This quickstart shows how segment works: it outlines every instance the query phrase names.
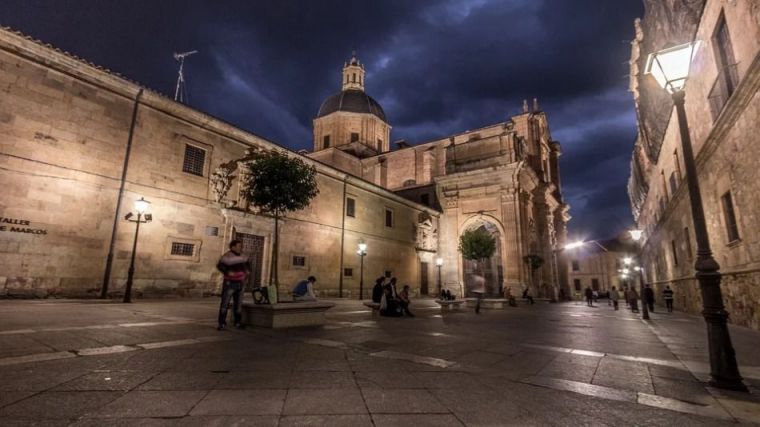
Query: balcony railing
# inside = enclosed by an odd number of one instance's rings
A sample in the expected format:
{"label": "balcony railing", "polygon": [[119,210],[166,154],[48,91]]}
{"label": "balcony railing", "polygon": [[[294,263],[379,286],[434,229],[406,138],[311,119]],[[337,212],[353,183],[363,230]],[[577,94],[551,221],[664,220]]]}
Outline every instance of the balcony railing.
{"label": "balcony railing", "polygon": [[722,68],[719,73],[708,96],[708,100],[710,105],[713,121],[717,119],[739,82],[737,67],[735,63]]}

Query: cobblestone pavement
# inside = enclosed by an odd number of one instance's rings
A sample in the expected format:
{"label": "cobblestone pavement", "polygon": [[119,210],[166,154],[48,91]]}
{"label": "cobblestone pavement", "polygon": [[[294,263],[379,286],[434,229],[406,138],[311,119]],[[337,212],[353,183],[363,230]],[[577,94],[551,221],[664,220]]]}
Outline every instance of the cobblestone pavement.
{"label": "cobblestone pavement", "polygon": [[380,318],[357,301],[337,301],[325,327],[285,330],[258,329],[215,331],[216,299],[137,302],[131,305],[91,301],[0,301],[0,425],[240,425],[287,426],[310,425],[348,426],[613,425],[658,425],[709,426],[760,423],[760,333],[743,328],[731,329],[741,368],[752,393],[727,393],[706,387],[707,359],[704,324],[700,318],[655,312],[647,324],[625,309],[616,312],[606,305],[542,304],[494,310],[441,313],[431,300],[415,300],[416,318]]}

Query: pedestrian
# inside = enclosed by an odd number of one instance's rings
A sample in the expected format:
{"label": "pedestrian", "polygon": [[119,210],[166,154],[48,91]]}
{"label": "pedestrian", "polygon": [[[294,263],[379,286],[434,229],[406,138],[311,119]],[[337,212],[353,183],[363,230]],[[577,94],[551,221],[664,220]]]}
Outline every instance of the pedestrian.
{"label": "pedestrian", "polygon": [[313,285],[317,282],[315,276],[309,276],[308,278],[297,283],[292,290],[292,293],[294,301],[316,301],[317,299],[313,289]]}
{"label": "pedestrian", "polygon": [[619,309],[619,303],[618,301],[620,297],[620,295],[617,289],[613,286],[610,292],[610,294],[609,298],[612,302],[613,306],[616,311]]}
{"label": "pedestrian", "polygon": [[559,301],[564,301],[566,300],[564,288],[560,288],[559,291]]}
{"label": "pedestrian", "polygon": [[654,308],[655,298],[654,291],[651,287],[650,285],[645,285],[644,292],[643,290],[644,295],[644,299],[650,312],[654,312]]}
{"label": "pedestrian", "polygon": [[233,303],[233,312],[234,324],[236,328],[242,328],[241,319],[241,293],[250,271],[250,262],[248,257],[242,254],[243,244],[240,240],[234,239],[229,244],[229,251],[224,254],[217,263],[217,268],[223,275],[223,281],[221,297],[221,302],[218,317],[218,330],[224,330],[226,327],[226,320],[230,299]]}
{"label": "pedestrian", "polygon": [[628,294],[629,298],[629,304],[632,312],[634,313],[638,313],[639,311],[638,306],[638,302],[639,296],[637,292],[633,286],[629,290]]}
{"label": "pedestrian", "polygon": [[379,304],[381,301],[383,293],[383,287],[384,277],[378,277],[372,291],[372,302],[375,303]]}
{"label": "pedestrian", "polygon": [[630,304],[629,287],[626,285],[624,288],[624,290],[623,295],[626,306],[626,308],[630,308]]}
{"label": "pedestrian", "polygon": [[395,278],[394,278],[384,285],[379,311],[381,316],[394,317],[398,317],[402,315],[402,313],[395,290]]}
{"label": "pedestrian", "polygon": [[522,295],[523,299],[527,300],[529,303],[529,304],[533,305],[534,304],[534,300],[532,296],[530,294],[529,289],[527,286]]}
{"label": "pedestrian", "polygon": [[410,301],[410,288],[408,285],[404,285],[403,289],[399,294],[399,303],[402,313],[403,314],[409,317],[415,317],[409,309]]}
{"label": "pedestrian", "polygon": [[476,302],[475,313],[479,314],[481,306],[481,302],[485,291],[485,277],[475,274],[473,276],[474,286],[472,291],[476,296]]}
{"label": "pedestrian", "polygon": [[671,289],[669,285],[666,285],[665,289],[663,291],[663,296],[666,304],[667,312],[671,313],[673,310],[674,291]]}
{"label": "pedestrian", "polygon": [[587,305],[588,306],[593,306],[593,292],[590,287],[587,286],[586,290],[585,288],[585,294]]}

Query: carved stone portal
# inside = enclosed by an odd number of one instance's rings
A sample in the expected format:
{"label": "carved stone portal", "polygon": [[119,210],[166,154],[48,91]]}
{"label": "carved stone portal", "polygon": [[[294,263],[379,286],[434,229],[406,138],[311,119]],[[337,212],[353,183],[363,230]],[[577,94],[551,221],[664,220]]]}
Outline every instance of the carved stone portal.
{"label": "carved stone portal", "polygon": [[415,228],[416,240],[416,248],[429,251],[436,251],[438,246],[438,231],[434,226],[432,217],[426,212],[421,212],[418,217],[418,221],[414,228]]}

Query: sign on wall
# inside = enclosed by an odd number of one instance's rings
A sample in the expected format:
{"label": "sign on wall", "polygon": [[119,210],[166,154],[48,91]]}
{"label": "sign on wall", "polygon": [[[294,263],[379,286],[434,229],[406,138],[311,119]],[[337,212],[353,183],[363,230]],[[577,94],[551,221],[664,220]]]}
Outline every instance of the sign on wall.
{"label": "sign on wall", "polygon": [[12,218],[0,217],[0,232],[8,232],[23,233],[39,235],[47,235],[47,230],[45,229],[33,228],[30,221],[21,219]]}

